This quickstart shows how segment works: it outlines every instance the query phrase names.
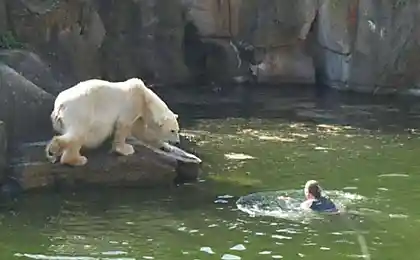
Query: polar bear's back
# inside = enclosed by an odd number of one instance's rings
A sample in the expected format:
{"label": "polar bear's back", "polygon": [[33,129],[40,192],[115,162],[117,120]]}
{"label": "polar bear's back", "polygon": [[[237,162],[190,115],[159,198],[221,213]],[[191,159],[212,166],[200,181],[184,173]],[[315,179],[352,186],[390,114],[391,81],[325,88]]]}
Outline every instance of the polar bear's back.
{"label": "polar bear's back", "polygon": [[172,112],[164,101],[155,93],[150,89],[146,87],[144,89],[146,99],[148,99],[151,111],[153,111],[153,116],[162,115],[163,115],[168,112],[168,111],[172,113]]}
{"label": "polar bear's back", "polygon": [[85,146],[89,147],[93,147],[98,145],[112,133],[116,121],[120,114],[124,112],[130,102],[130,92],[127,90],[128,86],[122,82],[110,82],[103,80],[94,79],[81,82],[70,88],[62,92],[57,96],[53,113],[55,113],[61,118],[63,125],[63,132],[71,131],[77,133],[83,134],[85,138]]}
{"label": "polar bear's back", "polygon": [[63,104],[70,105],[77,102],[77,104],[87,103],[91,106],[100,107],[109,105],[116,102],[113,101],[121,101],[127,98],[127,93],[124,89],[125,85],[121,84],[121,82],[110,82],[103,80],[93,79],[91,80],[83,81],[70,88],[63,91],[57,96],[55,103],[57,105]]}

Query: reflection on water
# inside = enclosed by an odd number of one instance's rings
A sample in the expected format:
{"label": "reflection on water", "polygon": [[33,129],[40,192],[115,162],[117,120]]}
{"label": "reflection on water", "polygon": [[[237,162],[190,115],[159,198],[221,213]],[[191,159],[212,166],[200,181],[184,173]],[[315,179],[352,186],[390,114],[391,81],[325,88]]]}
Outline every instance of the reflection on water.
{"label": "reflection on water", "polygon": [[[165,190],[98,190],[73,193],[57,193],[40,194],[25,198],[11,210],[3,211],[0,220],[0,259],[246,259],[351,259],[360,257],[360,250],[352,228],[337,219],[327,218],[306,223],[267,217],[251,217],[237,209],[236,202],[241,196],[256,192],[301,189],[308,179],[318,179],[326,190],[334,190],[343,194],[358,194],[364,198],[348,207],[356,213],[357,227],[366,239],[373,259],[397,259],[403,256],[413,256],[419,253],[417,240],[420,229],[420,208],[416,206],[419,198],[420,165],[418,161],[420,143],[415,130],[408,132],[397,128],[377,130],[346,123],[356,117],[365,119],[369,122],[376,120],[392,121],[396,114],[395,109],[379,105],[358,107],[354,103],[333,111],[318,109],[306,99],[287,102],[266,102],[261,114],[274,115],[276,106],[291,106],[295,114],[309,116],[314,120],[295,120],[283,116],[262,118],[198,119],[188,121],[186,134],[196,138],[204,163],[205,174],[198,183]],[[339,117],[340,126],[330,121],[332,117]]]}

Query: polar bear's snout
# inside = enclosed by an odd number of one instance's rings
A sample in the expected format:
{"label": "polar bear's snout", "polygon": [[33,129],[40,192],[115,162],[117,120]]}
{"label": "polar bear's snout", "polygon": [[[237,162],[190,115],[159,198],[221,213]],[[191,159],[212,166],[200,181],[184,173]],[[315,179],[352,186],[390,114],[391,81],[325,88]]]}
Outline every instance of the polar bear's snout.
{"label": "polar bear's snout", "polygon": [[178,115],[171,112],[167,115],[163,116],[163,117],[158,125],[159,126],[157,131],[160,133],[159,135],[162,141],[175,145],[176,145],[180,143],[180,128],[177,119],[178,119]]}
{"label": "polar bear's snout", "polygon": [[164,141],[172,145],[176,145],[180,144],[180,137],[179,130],[177,129],[173,129],[166,132],[165,130],[161,135],[163,140]]}
{"label": "polar bear's snout", "polygon": [[180,144],[180,140],[179,129],[178,131],[176,130],[171,130],[170,133],[170,137],[169,135],[168,142],[171,144],[176,145]]}

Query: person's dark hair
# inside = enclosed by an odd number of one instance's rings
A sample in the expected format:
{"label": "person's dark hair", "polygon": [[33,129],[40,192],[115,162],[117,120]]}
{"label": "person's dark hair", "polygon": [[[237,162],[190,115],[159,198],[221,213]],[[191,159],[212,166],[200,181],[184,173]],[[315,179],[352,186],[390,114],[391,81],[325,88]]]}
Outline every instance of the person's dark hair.
{"label": "person's dark hair", "polygon": [[321,191],[318,185],[312,185],[308,188],[308,192],[312,195],[317,199],[319,199],[321,196]]}

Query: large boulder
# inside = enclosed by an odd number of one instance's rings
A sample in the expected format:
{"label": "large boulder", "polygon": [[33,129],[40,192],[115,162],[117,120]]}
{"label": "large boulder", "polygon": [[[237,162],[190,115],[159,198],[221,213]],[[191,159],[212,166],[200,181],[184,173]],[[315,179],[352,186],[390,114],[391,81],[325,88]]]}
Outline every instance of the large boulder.
{"label": "large boulder", "polygon": [[58,163],[52,164],[46,160],[44,149],[47,142],[25,143],[13,150],[10,176],[14,179],[18,181],[20,187],[26,191],[38,189],[53,188],[68,188],[72,189],[90,186],[94,185],[99,186],[118,186],[145,187],[168,186],[180,181],[193,181],[197,179],[199,172],[199,166],[195,164],[191,165],[180,164],[175,160],[165,156],[156,154],[151,150],[143,146],[135,145],[136,153],[130,156],[119,156],[110,152],[110,146],[109,142],[98,149],[85,151],[81,152],[88,157],[88,163],[82,167],[77,167],[65,166]]}
{"label": "large boulder", "polygon": [[0,63],[0,119],[6,123],[6,128],[10,146],[17,142],[41,140],[43,138],[49,138],[53,133],[50,120],[50,114],[53,108],[54,96],[46,92],[5,64]]}
{"label": "large boulder", "polygon": [[[55,96],[60,92],[67,88],[71,84],[69,79],[66,78],[66,76],[61,74],[57,75],[52,71],[49,65],[45,62],[36,54],[32,52],[24,50],[16,49],[12,49],[10,50],[0,50],[0,61],[7,65],[13,69],[21,75],[45,91]],[[65,81],[68,84],[64,84]]]}

